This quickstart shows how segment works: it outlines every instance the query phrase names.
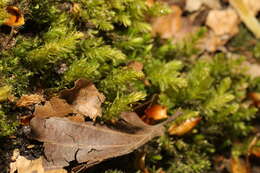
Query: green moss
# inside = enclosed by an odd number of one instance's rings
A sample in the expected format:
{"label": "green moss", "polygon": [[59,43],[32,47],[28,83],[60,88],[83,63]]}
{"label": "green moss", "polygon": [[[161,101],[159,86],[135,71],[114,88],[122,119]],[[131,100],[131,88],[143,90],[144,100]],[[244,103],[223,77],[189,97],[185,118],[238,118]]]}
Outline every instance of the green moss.
{"label": "green moss", "polygon": [[117,65],[125,60],[126,58],[125,54],[122,53],[119,49],[113,48],[109,45],[105,45],[102,39],[100,38],[91,38],[91,37],[81,42],[81,49],[83,53],[82,57],[83,56],[88,59],[93,59],[99,61],[100,63],[103,62],[111,62],[114,64],[112,65]]}
{"label": "green moss", "polygon": [[174,123],[179,124],[185,121],[186,120],[188,120],[192,118],[195,118],[200,116],[198,111],[186,110],[182,110],[183,113],[182,116],[181,116],[176,119],[177,120],[172,123],[176,124]]}
{"label": "green moss", "polygon": [[255,58],[259,59],[260,57],[260,43],[258,42],[255,46],[253,50],[253,54]]}
{"label": "green moss", "polygon": [[74,62],[73,63],[65,74],[64,77],[66,81],[74,81],[80,78],[84,78],[88,79],[97,80],[100,73],[99,73],[98,69],[100,66],[100,65],[96,60],[92,60],[88,61],[87,59],[81,59]]}
{"label": "green moss", "polygon": [[0,26],[5,20],[6,19],[7,19],[9,15],[8,14],[5,9],[5,7],[7,3],[7,1],[1,1],[0,4]]}
{"label": "green moss", "polygon": [[[26,93],[33,93],[39,90],[43,90],[47,97],[65,88],[71,87],[77,78],[85,78],[94,82],[99,91],[105,94],[106,100],[102,107],[104,120],[117,119],[121,112],[133,110],[135,104],[158,103],[167,106],[169,115],[173,114],[176,109],[180,108],[184,109],[184,115],[177,120],[179,122],[199,115],[202,119],[192,132],[181,137],[173,137],[166,135],[148,144],[146,163],[148,169],[152,172],[162,169],[166,172],[176,173],[183,172],[188,173],[214,171],[211,165],[214,154],[231,154],[234,141],[250,137],[252,130],[252,125],[257,109],[248,104],[247,91],[260,91],[259,79],[252,79],[245,74],[245,70],[241,65],[244,60],[243,58],[232,58],[224,54],[217,54],[208,58],[200,58],[201,51],[195,45],[207,30],[203,27],[197,32],[181,42],[175,43],[170,40],[163,40],[159,38],[154,38],[150,32],[151,26],[146,22],[147,18],[168,13],[170,8],[157,2],[152,7],[148,7],[145,0],[70,0],[66,1],[36,0],[23,0],[16,5],[24,10],[26,22],[15,36],[16,44],[0,52],[0,101],[5,100],[10,93],[19,97]],[[15,113],[16,106],[6,101],[2,105],[0,116],[0,136],[6,136],[15,132],[16,121],[10,121]],[[241,40],[246,43],[250,38],[246,30],[241,30],[240,34],[231,41],[230,45],[234,47],[243,47]],[[138,61],[144,65],[143,71],[132,70],[126,65],[132,61]],[[258,57],[259,45],[254,48],[254,56]],[[0,17],[6,3],[0,7]],[[19,110],[22,114],[24,110]]]}
{"label": "green moss", "polygon": [[131,91],[130,89],[131,83],[133,83],[138,80],[140,80],[143,76],[144,78],[144,74],[141,72],[130,69],[122,69],[118,68],[120,69],[115,69],[111,72],[109,73],[105,79],[100,82],[100,87],[103,92],[110,97],[107,99],[109,100],[109,98],[112,98],[118,93],[122,93],[134,91],[134,87]]}
{"label": "green moss", "polygon": [[17,122],[11,121],[7,116],[1,109],[1,106],[0,109],[0,138],[5,136],[12,135],[14,133],[15,133],[17,125],[18,125]]}
{"label": "green moss", "polygon": [[151,79],[152,84],[159,87],[161,91],[164,91],[168,89],[178,90],[180,88],[187,86],[187,82],[184,78],[180,76],[182,74],[179,72],[183,67],[183,65],[181,61],[172,61],[165,63],[162,62],[158,60],[150,61],[148,65],[147,63],[146,70],[147,77],[150,81]]}
{"label": "green moss", "polygon": [[49,41],[49,40],[42,46],[36,49],[34,49],[28,52],[26,56],[26,61],[31,62],[34,67],[40,69],[40,68],[45,66],[46,65],[53,64],[59,61],[61,61],[70,58],[69,54],[73,52],[76,48],[78,38],[79,40],[83,35],[83,34],[79,32],[74,32],[70,33],[67,33],[66,38],[65,36],[58,39],[54,39],[53,41]]}
{"label": "green moss", "polygon": [[6,52],[2,52],[3,57],[4,58],[0,59],[0,72],[1,76],[0,77],[1,83],[5,84],[11,87],[12,89],[13,94],[16,96],[26,93],[29,85],[29,79],[33,74],[31,71],[22,65],[20,65],[24,62],[18,57],[12,56],[12,54],[7,54]]}
{"label": "green moss", "polygon": [[239,29],[239,33],[233,38],[232,39],[230,42],[230,46],[231,46],[239,51],[239,50],[242,51],[242,49],[252,50],[251,49],[250,40],[251,42],[254,38],[250,31],[243,25],[240,25]]}
{"label": "green moss", "polygon": [[146,94],[142,92],[134,92],[128,95],[120,96],[118,96],[116,97],[111,105],[108,105],[108,108],[106,109],[104,114],[106,119],[112,119],[119,118],[120,113],[126,111],[131,111],[131,106],[130,108],[131,103],[135,103],[135,102],[143,100],[145,98]]}
{"label": "green moss", "polygon": [[0,102],[6,100],[10,95],[11,91],[11,87],[9,86],[2,86],[4,87],[0,87]]}

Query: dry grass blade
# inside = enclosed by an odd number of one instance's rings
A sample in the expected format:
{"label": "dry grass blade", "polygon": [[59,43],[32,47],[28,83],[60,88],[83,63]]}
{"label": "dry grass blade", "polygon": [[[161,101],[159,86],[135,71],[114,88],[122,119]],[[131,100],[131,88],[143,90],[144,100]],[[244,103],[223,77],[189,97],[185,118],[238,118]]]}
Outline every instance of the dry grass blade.
{"label": "dry grass blade", "polygon": [[256,17],[255,17],[253,13],[249,8],[244,2],[243,0],[229,0],[230,4],[236,9],[240,16],[242,20],[245,24],[254,34],[257,38],[260,38],[260,24]]}

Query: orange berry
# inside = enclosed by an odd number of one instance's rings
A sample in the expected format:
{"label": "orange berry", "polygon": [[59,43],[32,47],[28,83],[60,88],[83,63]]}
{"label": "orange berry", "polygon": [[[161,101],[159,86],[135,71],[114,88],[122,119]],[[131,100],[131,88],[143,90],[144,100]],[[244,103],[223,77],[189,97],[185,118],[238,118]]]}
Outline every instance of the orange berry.
{"label": "orange berry", "polygon": [[154,105],[150,107],[145,110],[145,115],[146,117],[154,120],[158,120],[163,119],[168,117],[167,114],[167,108],[164,106],[158,105]]}
{"label": "orange berry", "polygon": [[255,106],[259,108],[260,106],[260,93],[258,92],[252,92],[248,94],[248,96],[252,101]]}

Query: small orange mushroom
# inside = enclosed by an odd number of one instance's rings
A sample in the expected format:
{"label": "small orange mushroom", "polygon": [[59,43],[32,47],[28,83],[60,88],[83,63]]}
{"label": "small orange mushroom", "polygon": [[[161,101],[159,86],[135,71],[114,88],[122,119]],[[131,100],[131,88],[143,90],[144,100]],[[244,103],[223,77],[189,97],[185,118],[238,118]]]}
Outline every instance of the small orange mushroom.
{"label": "small orange mushroom", "polygon": [[8,6],[6,9],[6,10],[9,14],[10,15],[9,18],[6,19],[3,24],[9,26],[13,27],[17,27],[23,25],[24,25],[25,21],[24,22],[24,17],[22,13],[18,7],[12,6]]}

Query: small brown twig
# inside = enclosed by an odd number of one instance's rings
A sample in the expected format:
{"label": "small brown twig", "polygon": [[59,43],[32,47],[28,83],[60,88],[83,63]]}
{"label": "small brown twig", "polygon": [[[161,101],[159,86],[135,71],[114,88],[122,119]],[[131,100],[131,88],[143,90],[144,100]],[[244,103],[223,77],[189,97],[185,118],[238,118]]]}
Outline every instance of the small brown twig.
{"label": "small brown twig", "polygon": [[6,49],[6,48],[14,36],[17,32],[14,27],[11,27],[11,30],[9,35],[6,41],[7,42],[4,42],[1,48],[2,51],[2,49]]}

